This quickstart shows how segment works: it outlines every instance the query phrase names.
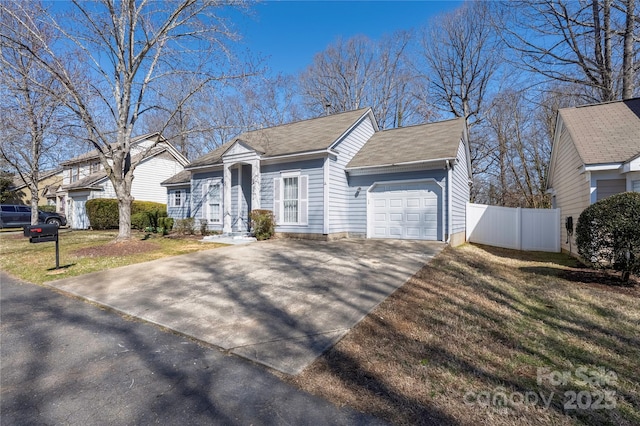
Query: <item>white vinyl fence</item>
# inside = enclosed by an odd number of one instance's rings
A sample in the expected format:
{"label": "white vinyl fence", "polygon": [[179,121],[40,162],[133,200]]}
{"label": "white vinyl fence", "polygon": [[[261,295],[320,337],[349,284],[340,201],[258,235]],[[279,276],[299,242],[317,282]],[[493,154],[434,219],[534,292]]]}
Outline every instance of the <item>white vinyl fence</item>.
{"label": "white vinyl fence", "polygon": [[467,229],[467,241],[482,244],[519,250],[534,251],[560,252],[560,209],[541,209],[513,208],[467,203],[466,223]]}

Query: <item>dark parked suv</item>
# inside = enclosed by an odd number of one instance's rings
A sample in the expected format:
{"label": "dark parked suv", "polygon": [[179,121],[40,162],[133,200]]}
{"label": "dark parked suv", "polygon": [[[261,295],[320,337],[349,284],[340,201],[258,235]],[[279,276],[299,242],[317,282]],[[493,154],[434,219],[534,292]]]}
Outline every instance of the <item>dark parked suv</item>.
{"label": "dark parked suv", "polygon": [[[31,224],[31,206],[3,204],[0,207],[0,228],[10,228],[27,226]],[[39,224],[40,223],[54,224],[58,226],[65,226],[67,222],[65,217],[57,213],[52,213],[40,211],[38,213]]]}

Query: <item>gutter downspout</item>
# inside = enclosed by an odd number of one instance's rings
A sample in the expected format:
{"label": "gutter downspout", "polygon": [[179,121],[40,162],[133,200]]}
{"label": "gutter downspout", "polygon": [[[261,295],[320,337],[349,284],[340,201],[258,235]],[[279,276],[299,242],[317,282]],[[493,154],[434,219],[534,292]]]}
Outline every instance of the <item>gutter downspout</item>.
{"label": "gutter downspout", "polygon": [[446,160],[447,178],[447,236],[446,243],[450,245],[451,239],[452,225],[451,221],[452,217],[451,218],[452,204],[452,195],[451,191],[452,185],[452,168],[450,162],[450,160]]}

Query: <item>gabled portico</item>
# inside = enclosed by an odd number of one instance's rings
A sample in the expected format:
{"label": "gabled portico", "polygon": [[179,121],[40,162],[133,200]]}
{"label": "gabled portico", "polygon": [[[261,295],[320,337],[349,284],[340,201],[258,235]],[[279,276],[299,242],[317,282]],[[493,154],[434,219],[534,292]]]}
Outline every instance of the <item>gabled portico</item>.
{"label": "gabled portico", "polygon": [[238,139],[222,156],[223,168],[223,233],[242,232],[248,232],[250,228],[249,212],[256,209],[260,209],[261,183],[260,161],[261,154]]}

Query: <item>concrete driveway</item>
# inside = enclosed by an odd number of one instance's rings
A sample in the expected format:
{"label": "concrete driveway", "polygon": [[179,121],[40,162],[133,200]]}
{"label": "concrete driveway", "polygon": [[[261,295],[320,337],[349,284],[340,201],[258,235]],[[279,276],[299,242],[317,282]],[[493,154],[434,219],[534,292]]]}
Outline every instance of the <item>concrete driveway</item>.
{"label": "concrete driveway", "polygon": [[342,337],[367,314],[424,265],[444,247],[443,243],[431,242],[351,239],[328,242],[293,240],[278,240],[226,247],[158,260],[52,282],[51,286],[220,347],[230,352],[289,374],[297,374]]}

